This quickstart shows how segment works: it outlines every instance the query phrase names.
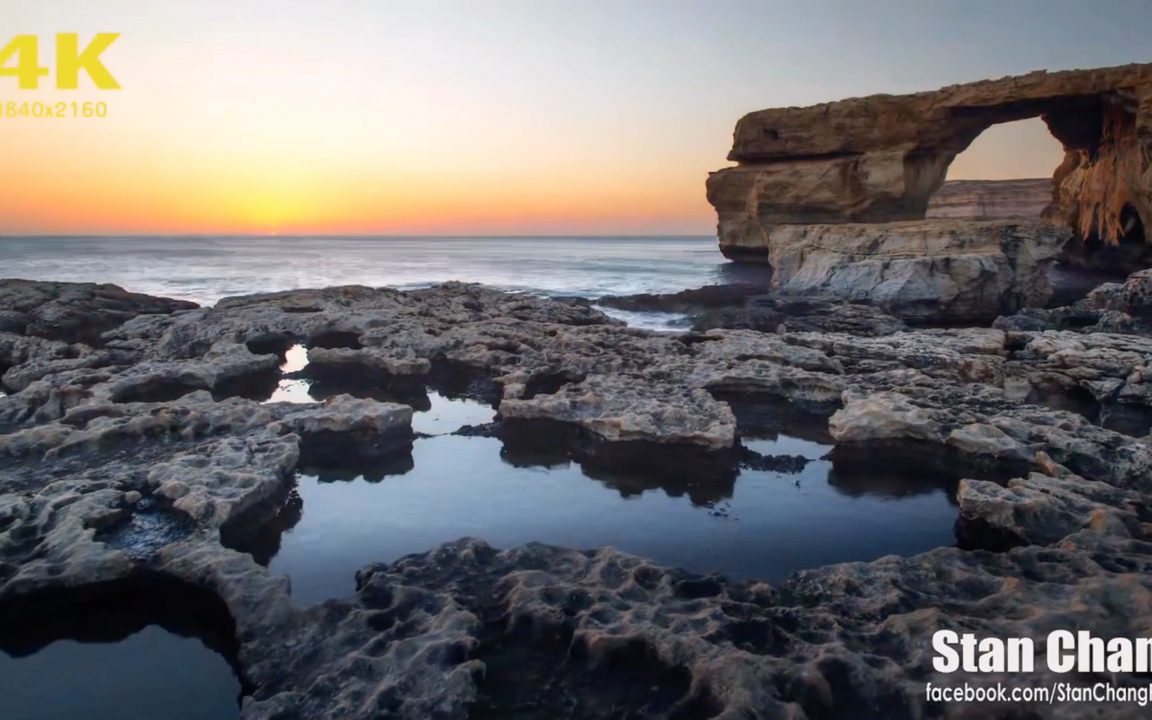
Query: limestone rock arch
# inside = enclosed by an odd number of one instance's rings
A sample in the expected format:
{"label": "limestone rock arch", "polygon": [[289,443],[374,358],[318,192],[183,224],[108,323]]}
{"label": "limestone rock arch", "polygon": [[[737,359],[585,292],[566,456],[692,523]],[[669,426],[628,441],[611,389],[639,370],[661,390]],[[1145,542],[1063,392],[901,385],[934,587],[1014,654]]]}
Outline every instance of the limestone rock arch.
{"label": "limestone rock arch", "polygon": [[708,201],[717,209],[720,249],[731,259],[765,262],[771,229],[777,225],[875,223],[924,219],[929,197],[939,188],[953,159],[990,125],[1040,116],[1065,149],[1065,159],[1055,171],[1053,198],[1044,215],[1050,221],[1072,227],[1081,239],[1092,237],[1112,244],[1135,233],[1152,243],[1152,63],[1098,69],[1030,74],[946,87],[936,91],[897,96],[878,95],[807,107],[760,110],[744,116],[737,124],[729,159],[738,166],[711,173],[707,182]]}

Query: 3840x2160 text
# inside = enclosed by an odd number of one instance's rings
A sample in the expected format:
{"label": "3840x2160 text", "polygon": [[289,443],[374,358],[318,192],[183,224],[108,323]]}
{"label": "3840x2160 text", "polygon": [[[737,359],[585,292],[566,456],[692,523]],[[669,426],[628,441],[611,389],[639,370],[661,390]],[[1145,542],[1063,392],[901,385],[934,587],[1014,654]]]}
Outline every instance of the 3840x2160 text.
{"label": "3840x2160 text", "polygon": [[6,119],[11,118],[102,118],[107,116],[108,111],[107,104],[103,102],[56,102],[0,101],[0,118]]}

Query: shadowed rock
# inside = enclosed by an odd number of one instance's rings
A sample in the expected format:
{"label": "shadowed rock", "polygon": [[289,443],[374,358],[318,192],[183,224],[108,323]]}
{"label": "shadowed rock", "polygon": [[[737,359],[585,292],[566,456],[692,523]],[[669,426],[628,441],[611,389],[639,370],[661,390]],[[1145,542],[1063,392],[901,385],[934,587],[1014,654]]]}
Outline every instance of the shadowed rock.
{"label": "shadowed rock", "polygon": [[749,329],[764,332],[776,332],[782,329],[797,331],[836,331],[864,335],[885,335],[905,328],[905,323],[878,308],[864,303],[853,303],[834,298],[806,297],[791,297],[767,292],[766,288],[755,285],[734,284],[710,286],[668,294],[644,294],[628,296],[608,296],[598,299],[596,304],[625,310],[687,313],[692,316],[692,329],[702,331],[716,328]]}
{"label": "shadowed rock", "polygon": [[627,296],[608,295],[597,299],[595,304],[630,311],[647,311],[692,313],[700,310],[740,306],[750,298],[763,295],[766,289],[758,285],[746,284],[728,284],[726,285],[712,285],[665,294],[652,294],[646,293]]}
{"label": "shadowed rock", "polygon": [[99,345],[101,333],[117,327],[129,319],[145,314],[165,314],[198,308],[195,303],[132,293],[112,284],[68,283],[6,279],[0,281],[0,331],[21,334],[72,343],[81,342],[95,346]]}

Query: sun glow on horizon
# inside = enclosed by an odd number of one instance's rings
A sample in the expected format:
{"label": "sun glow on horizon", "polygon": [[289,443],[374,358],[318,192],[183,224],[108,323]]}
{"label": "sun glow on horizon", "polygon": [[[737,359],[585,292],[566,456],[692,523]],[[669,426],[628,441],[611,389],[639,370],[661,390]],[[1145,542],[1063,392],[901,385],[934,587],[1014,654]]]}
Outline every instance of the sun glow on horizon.
{"label": "sun glow on horizon", "polygon": [[[521,0],[324,5],[294,0],[205,0],[197,4],[110,0],[13,0],[0,11],[0,31],[37,34],[120,32],[102,57],[123,89],[97,91],[85,76],[78,90],[14,90],[15,78],[0,76],[0,101],[107,102],[104,118],[0,118],[0,235],[65,234],[643,234],[708,235],[715,231],[715,216],[704,195],[707,173],[725,167],[735,121],[751,109],[821,102],[874,92],[905,92],[1033,69],[1034,59],[982,57],[880,22],[850,2],[791,9],[769,3],[589,2],[560,8]],[[1046,153],[1026,131],[996,135],[953,169],[952,177],[1000,177]],[[812,37],[850,29],[840,56],[813,46]],[[910,67],[905,59],[915,51],[926,61]],[[849,39],[868,38],[862,56]],[[1117,64],[1103,56],[1088,65]]]}

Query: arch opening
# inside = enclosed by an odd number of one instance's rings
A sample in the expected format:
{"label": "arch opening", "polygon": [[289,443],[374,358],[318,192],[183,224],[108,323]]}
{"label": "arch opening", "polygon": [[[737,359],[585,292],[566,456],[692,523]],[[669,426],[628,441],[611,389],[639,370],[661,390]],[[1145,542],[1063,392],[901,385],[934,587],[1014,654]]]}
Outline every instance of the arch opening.
{"label": "arch opening", "polygon": [[929,197],[925,217],[983,220],[1039,220],[1070,228],[1073,233],[1048,271],[1054,292],[1049,305],[1066,305],[1082,298],[1101,283],[1122,281],[1132,273],[1152,266],[1152,248],[1146,230],[1147,209],[1133,189],[1148,162],[1136,136],[1135,110],[1129,94],[1119,90],[1098,95],[1052,98],[1037,102],[991,108],[965,108],[958,114],[954,146],[961,151],[950,161],[942,185]]}
{"label": "arch opening", "polygon": [[953,159],[946,171],[944,182],[929,199],[926,218],[996,219],[1025,217],[1039,219],[1054,199],[1053,171],[1064,161],[1065,150],[1040,117],[1035,117],[993,124],[981,133]]}

